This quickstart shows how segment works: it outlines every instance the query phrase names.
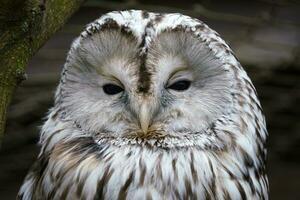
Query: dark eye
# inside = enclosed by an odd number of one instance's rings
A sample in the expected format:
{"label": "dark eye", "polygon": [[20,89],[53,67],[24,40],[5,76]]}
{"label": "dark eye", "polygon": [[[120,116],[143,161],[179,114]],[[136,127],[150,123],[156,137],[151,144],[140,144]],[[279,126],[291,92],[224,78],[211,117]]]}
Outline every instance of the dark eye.
{"label": "dark eye", "polygon": [[178,81],[169,86],[168,85],[168,89],[176,90],[178,91],[182,91],[186,90],[190,87],[191,83],[191,81],[185,80],[180,80],[182,81]]}
{"label": "dark eye", "polygon": [[121,87],[117,85],[113,84],[107,84],[103,86],[103,90],[106,94],[110,95],[114,95],[124,91],[125,90]]}

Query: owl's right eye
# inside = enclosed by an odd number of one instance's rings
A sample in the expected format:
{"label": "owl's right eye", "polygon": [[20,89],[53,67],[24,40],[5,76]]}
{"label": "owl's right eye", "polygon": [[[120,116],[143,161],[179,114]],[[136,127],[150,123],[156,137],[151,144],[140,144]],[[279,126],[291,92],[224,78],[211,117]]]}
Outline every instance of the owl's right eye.
{"label": "owl's right eye", "polygon": [[103,86],[103,90],[106,94],[110,95],[114,95],[124,91],[125,90],[121,87],[117,85],[113,84],[107,84]]}

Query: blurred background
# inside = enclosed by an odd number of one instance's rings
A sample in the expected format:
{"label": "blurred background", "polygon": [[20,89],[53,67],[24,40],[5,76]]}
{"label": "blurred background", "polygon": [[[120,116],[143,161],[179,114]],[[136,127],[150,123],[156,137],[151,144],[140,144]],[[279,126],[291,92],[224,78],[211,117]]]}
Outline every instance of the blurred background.
{"label": "blurred background", "polygon": [[219,1],[215,0],[192,0],[188,1],[176,0],[117,0],[111,1],[91,0],[86,2],[61,30],[54,35],[38,52],[31,60],[27,68],[28,80],[24,81],[16,92],[9,110],[5,137],[0,154],[0,200],[14,199],[26,173],[38,154],[39,148],[37,144],[39,129],[48,110],[52,106],[54,93],[66,55],[72,41],[82,31],[86,24],[94,20],[104,13],[113,10],[122,10],[132,8],[160,12],[178,12],[199,18],[219,33],[232,48],[253,82],[258,92],[267,120],[267,127],[270,135],[268,143],[268,170],[270,185],[271,199],[300,199],[300,51],[300,2],[296,0],[254,0],[250,1],[236,0]]}

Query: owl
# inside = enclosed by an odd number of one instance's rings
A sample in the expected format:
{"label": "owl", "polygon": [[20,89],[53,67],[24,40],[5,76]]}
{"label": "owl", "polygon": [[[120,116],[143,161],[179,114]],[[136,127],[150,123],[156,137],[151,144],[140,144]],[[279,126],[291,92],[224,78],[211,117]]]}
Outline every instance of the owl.
{"label": "owl", "polygon": [[199,20],[180,14],[164,14],[135,10],[110,12],[88,25],[78,38],[74,40],[66,60],[55,96],[55,102],[41,131],[40,139],[41,149],[39,156],[26,177],[17,198],[25,200],[34,199],[111,199],[145,200],[176,199],[268,199],[268,182],[265,165],[267,132],[263,112],[254,86],[229,47],[215,31]]}

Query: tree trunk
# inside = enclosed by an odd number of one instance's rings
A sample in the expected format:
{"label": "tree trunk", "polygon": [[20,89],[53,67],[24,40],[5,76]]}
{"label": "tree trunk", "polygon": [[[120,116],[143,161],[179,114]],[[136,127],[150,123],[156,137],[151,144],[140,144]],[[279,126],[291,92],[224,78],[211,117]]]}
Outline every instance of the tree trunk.
{"label": "tree trunk", "polygon": [[6,117],[6,112],[14,91],[16,87],[22,80],[26,79],[25,68],[29,60],[37,51],[66,21],[80,6],[85,0],[1,0],[0,3],[0,143],[4,133]]}

